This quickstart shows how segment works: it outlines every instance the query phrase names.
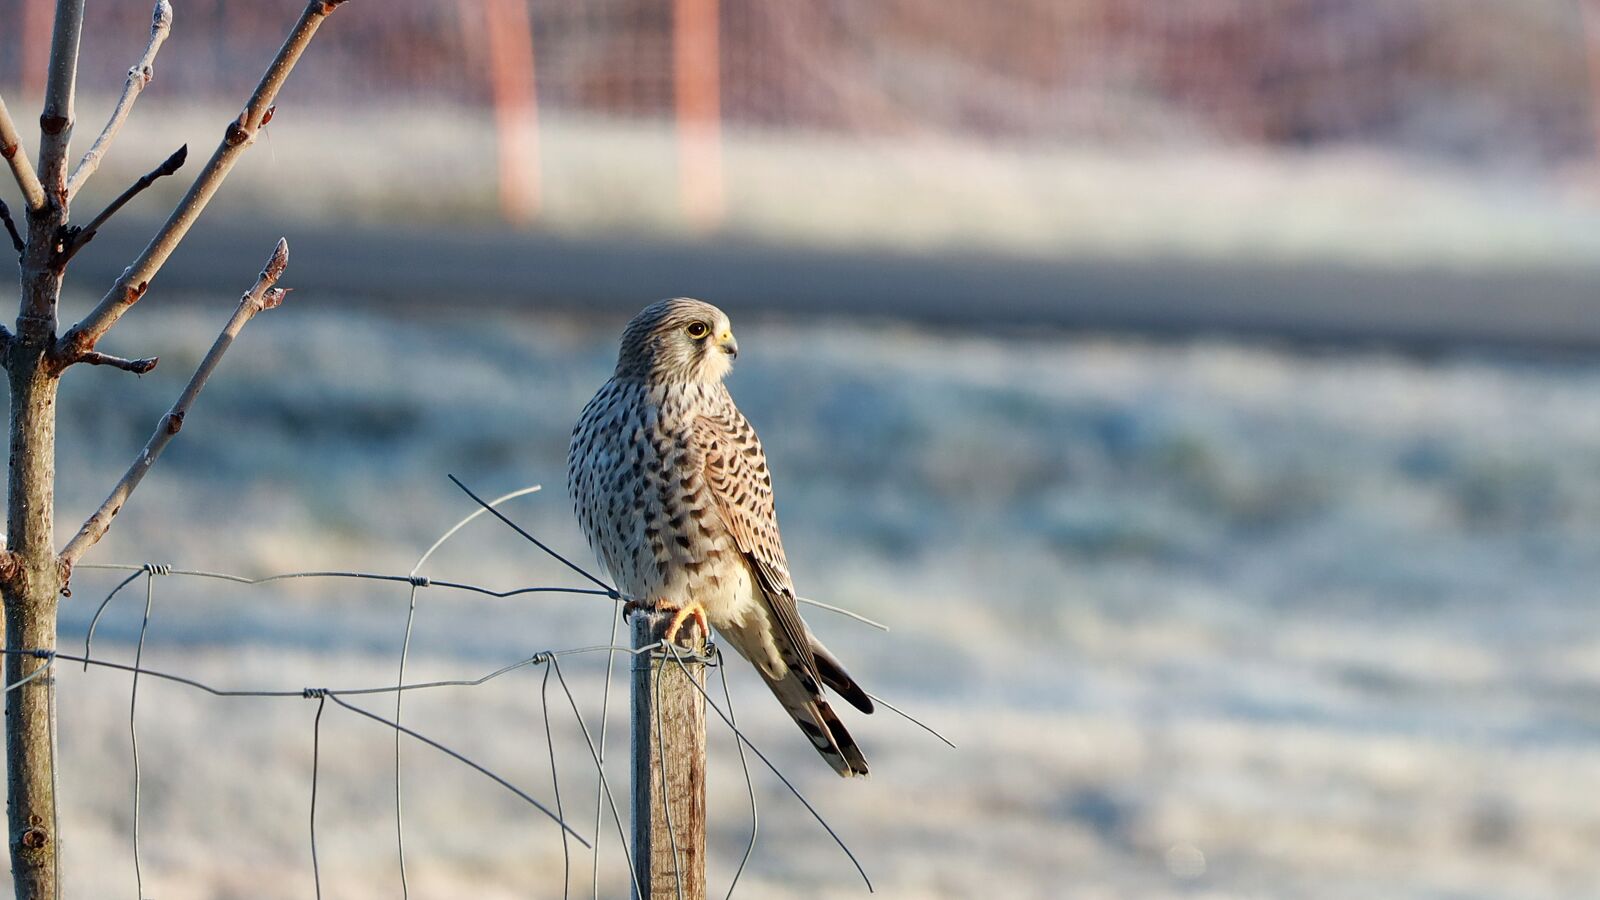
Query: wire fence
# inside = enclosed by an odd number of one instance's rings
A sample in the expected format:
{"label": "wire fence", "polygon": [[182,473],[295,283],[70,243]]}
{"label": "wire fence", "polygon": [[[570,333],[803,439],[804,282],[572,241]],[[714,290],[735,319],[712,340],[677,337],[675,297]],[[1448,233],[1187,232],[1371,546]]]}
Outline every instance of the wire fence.
{"label": "wire fence", "polygon": [[[719,94],[714,113],[728,124],[862,136],[932,132],[1004,143],[1221,141],[1291,148],[1324,141],[1356,140],[1462,158],[1520,155],[1551,162],[1594,153],[1600,130],[1600,11],[1591,0],[1185,0],[1026,0],[1001,6],[968,0],[693,3],[682,0],[454,0],[385,0],[381,14],[351,16],[301,64],[306,75],[284,93],[292,104],[347,109],[352,102],[492,107],[501,58],[492,42],[508,28],[523,31],[528,65],[514,67],[543,109],[618,119],[672,119],[681,99],[675,42],[694,6],[707,5]],[[302,0],[190,0],[181,5],[174,45],[161,57],[160,85],[175,96],[234,97],[253,86],[254,67],[236,65],[244,53],[261,54],[259,34],[277,28]],[[53,0],[0,0],[0,20],[15,24],[0,36],[0,81],[40,88]],[[128,44],[148,24],[149,2],[105,4],[85,25],[84,84],[120,84]]]}
{"label": "wire fence", "polygon": [[[950,157],[994,156],[997,173],[966,173],[941,190],[959,192],[961,179],[983,178],[985,194],[1007,191],[1018,204],[1035,195],[1024,187],[1064,158],[1213,155],[1251,163],[1260,152],[1292,158],[1309,149],[1359,150],[1390,162],[1525,177],[1566,197],[1600,165],[1600,4],[1592,0],[1193,0],[1026,0],[1001,6],[969,0],[892,0],[880,3],[687,0],[454,0],[386,0],[380,14],[352,16],[300,63],[304,74],[283,91],[284,106],[310,118],[388,112],[401,118],[364,128],[433,131],[473,124],[495,133],[500,211],[506,221],[647,224],[673,214],[703,227],[761,217],[793,162],[772,145],[801,142],[804,155],[827,154],[837,168],[912,173],[937,193]],[[183,4],[149,100],[228,101],[252,86],[260,34],[291,14],[301,0],[192,0]],[[0,80],[27,104],[41,93],[52,0],[0,0]],[[147,2],[107,5],[85,24],[82,90],[121,84],[131,42],[148,24]],[[638,154],[625,182],[631,212],[575,186],[595,177],[616,190],[618,155]],[[583,164],[603,136],[615,140],[596,176]],[[675,187],[649,163],[669,159],[678,165]],[[411,214],[446,215],[436,199]],[[655,143],[676,125],[677,144]]]}
{"label": "wire fence", "polygon": [[[644,654],[688,672],[687,663],[696,662],[718,670],[721,702],[688,678],[734,739],[749,810],[749,835],[724,897],[732,898],[756,849],[760,809],[747,748],[787,789],[846,855],[869,892],[872,884],[865,869],[840,834],[766,753],[738,725],[721,649],[709,642],[701,656],[672,644],[658,643],[637,649],[618,643],[618,625],[626,596],[552,548],[503,513],[500,506],[540,490],[535,485],[485,501],[458,480],[456,484],[480,506],[440,535],[407,574],[348,571],[289,572],[259,578],[162,564],[82,564],[77,568],[127,574],[103,596],[86,630],[81,654],[41,649],[3,651],[31,656],[47,663],[3,690],[8,692],[36,679],[48,683],[52,710],[56,699],[55,670],[60,663],[130,674],[127,727],[132,774],[131,805],[132,880],[139,898],[146,897],[140,811],[145,800],[139,739],[140,684],[149,678],[180,685],[220,698],[267,698],[317,701],[310,740],[312,750],[307,835],[316,895],[322,897],[322,875],[317,833],[323,716],[330,702],[344,712],[394,731],[393,802],[396,865],[404,897],[410,895],[401,747],[406,739],[426,746],[482,776],[544,816],[557,828],[562,844],[562,897],[572,897],[575,841],[589,855],[591,895],[598,899],[607,813],[615,830],[634,890],[641,890],[640,873],[634,870],[625,821],[605,765],[610,742],[608,719],[616,660]],[[154,625],[158,604],[157,581],[170,578],[225,581],[254,587],[294,580],[391,582],[407,587],[407,617],[395,683],[382,685],[225,688],[184,674],[144,665],[145,642]],[[407,682],[406,665],[412,643],[419,591],[426,589],[462,591],[498,598],[551,593],[603,598],[617,607],[608,641],[599,644],[542,650],[472,678]],[[412,692],[471,689],[529,669],[543,669],[539,694],[551,780],[547,800],[532,786],[520,785],[443,741],[404,724],[402,699]],[[498,591],[470,583],[431,578],[421,573],[437,550],[485,513],[495,517],[586,580],[592,587],[540,586]],[[596,776],[592,818],[585,834],[574,821],[577,806],[561,794],[557,744],[551,729],[550,684],[552,674],[584,742],[584,763]],[[143,607],[131,662],[120,662],[95,653],[94,638],[99,621],[116,598],[142,579]],[[592,731],[562,669],[561,659],[603,653],[606,658],[605,681],[598,712],[598,727]],[[356,697],[394,696],[393,714],[383,714],[358,703]],[[881,705],[949,743],[926,725],[875,696]],[[806,600],[879,628],[885,626],[845,610]],[[57,757],[52,713],[52,768]],[[654,728],[660,729],[660,703],[656,703]]]}

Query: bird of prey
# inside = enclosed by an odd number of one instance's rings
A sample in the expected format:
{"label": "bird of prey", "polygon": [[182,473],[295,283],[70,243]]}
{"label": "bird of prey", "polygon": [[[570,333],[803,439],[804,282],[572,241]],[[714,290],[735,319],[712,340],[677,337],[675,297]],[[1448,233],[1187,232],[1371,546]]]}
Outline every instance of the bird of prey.
{"label": "bird of prey", "polygon": [[824,685],[867,714],[873,711],[872,701],[801,620],[775,516],[771,479],[761,443],[722,382],[739,350],[727,316],[714,305],[679,297],[649,305],[625,326],[615,372],[585,407],[573,432],[568,459],[568,482],[580,523],[597,555],[631,604],[673,613],[665,638],[672,641],[690,616],[704,629],[708,622],[755,668],[825,760],[843,777],[868,774],[864,756],[822,694]]}

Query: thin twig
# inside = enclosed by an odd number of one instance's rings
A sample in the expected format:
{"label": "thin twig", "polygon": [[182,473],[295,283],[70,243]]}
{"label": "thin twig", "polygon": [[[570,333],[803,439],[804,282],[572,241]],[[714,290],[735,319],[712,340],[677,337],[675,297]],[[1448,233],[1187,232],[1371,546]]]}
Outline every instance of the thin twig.
{"label": "thin twig", "polygon": [[74,227],[70,229],[61,254],[61,262],[70,261],[83,246],[93,239],[102,225],[125,205],[160,178],[174,174],[185,163],[187,156],[187,143],[173,153],[154,169],[144,175],[109,204],[86,225],[80,228]]}
{"label": "thin twig", "polygon": [[94,348],[98,341],[145,292],[149,284],[201,214],[241,155],[252,145],[264,120],[269,116],[279,91],[321,24],[344,0],[310,0],[238,117],[229,124],[220,143],[183,198],[140,256],[127,268],[93,310],[58,340],[55,356],[71,359]]}
{"label": "thin twig", "polygon": [[236,310],[174,405],[162,418],[145,447],[96,512],[87,519],[77,534],[62,551],[61,560],[68,569],[105,534],[115,516],[166,447],[178,433],[193,402],[242,328],[260,311],[278,306],[285,293],[274,286],[286,267],[288,256],[288,243],[281,239],[252,288],[243,295]]}
{"label": "thin twig", "polygon": [[158,52],[170,33],[173,19],[173,9],[169,0],[157,0],[153,10],[149,41],[141,58],[129,69],[122,93],[106,125],[85,154],[68,180],[66,186],[68,197],[73,197],[98,168],[104,156],[128,117],[135,102],[153,78],[153,63]]}
{"label": "thin twig", "polygon": [[57,0],[44,103],[40,117],[41,138],[39,160],[39,174],[47,198],[64,209],[67,205],[67,157],[74,125],[75,88],[85,0]]}
{"label": "thin twig", "polygon": [[15,250],[20,254],[26,250],[26,243],[19,232],[8,206],[0,199],[0,218],[3,222]]}
{"label": "thin twig", "polygon": [[91,351],[76,361],[78,362],[98,366],[106,366],[119,369],[140,375],[147,374],[155,368],[159,361],[159,357],[128,359],[114,356],[96,351]]}
{"label": "thin twig", "polygon": [[28,209],[36,211],[43,209],[45,202],[44,192],[38,176],[24,147],[19,134],[2,97],[0,97],[0,155],[5,158],[22,193]]}

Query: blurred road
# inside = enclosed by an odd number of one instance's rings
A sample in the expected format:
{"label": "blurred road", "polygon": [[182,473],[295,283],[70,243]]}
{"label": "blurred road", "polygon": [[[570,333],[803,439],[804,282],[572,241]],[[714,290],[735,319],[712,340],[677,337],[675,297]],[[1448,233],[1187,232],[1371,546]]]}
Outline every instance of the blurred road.
{"label": "blurred road", "polygon": [[[453,307],[522,305],[628,314],[650,299],[680,294],[706,298],[736,313],[767,312],[786,316],[853,315],[999,330],[1038,328],[1087,329],[1167,335],[1223,333],[1322,342],[1379,342],[1420,349],[1472,346],[1581,350],[1600,349],[1600,265],[1590,269],[1471,272],[1407,268],[1359,269],[1320,263],[1301,266],[1192,261],[1050,260],[957,254],[900,255],[750,244],[724,238],[689,243],[649,238],[580,238],[513,232],[339,230],[317,225],[259,225],[203,220],[160,274],[158,292],[231,294],[246,287],[281,232],[293,247],[289,282],[304,292],[404,304],[445,301]],[[110,283],[155,229],[155,222],[116,221],[74,261],[73,287],[96,292]]]}

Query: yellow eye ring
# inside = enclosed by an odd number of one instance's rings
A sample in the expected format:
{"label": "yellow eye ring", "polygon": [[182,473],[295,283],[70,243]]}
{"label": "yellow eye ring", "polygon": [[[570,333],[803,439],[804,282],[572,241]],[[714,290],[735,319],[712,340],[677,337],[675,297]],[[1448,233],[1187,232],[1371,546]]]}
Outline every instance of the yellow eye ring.
{"label": "yellow eye ring", "polygon": [[692,339],[699,340],[705,338],[710,332],[709,326],[702,322],[693,322],[686,327],[686,332]]}

